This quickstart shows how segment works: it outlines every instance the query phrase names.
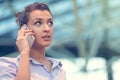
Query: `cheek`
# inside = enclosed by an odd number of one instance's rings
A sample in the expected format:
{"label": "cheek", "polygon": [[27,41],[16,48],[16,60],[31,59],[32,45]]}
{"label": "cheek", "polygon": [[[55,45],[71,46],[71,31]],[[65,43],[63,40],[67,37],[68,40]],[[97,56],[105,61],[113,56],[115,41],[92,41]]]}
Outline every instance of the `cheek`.
{"label": "cheek", "polygon": [[40,33],[41,35],[40,31],[37,30],[33,28],[30,28],[33,30],[35,38],[38,38],[38,35],[40,37],[41,36]]}
{"label": "cheek", "polygon": [[35,36],[37,37],[41,37],[42,35],[43,34],[39,31],[34,30]]}
{"label": "cheek", "polygon": [[51,33],[53,36],[54,30],[54,29],[51,29]]}

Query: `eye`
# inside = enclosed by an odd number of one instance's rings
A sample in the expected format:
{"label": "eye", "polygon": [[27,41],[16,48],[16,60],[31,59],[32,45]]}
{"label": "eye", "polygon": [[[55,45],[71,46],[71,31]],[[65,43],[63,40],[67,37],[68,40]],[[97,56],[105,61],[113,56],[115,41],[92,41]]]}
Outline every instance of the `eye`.
{"label": "eye", "polygon": [[53,26],[53,21],[48,21],[48,26]]}
{"label": "eye", "polygon": [[37,26],[41,26],[41,21],[37,21],[33,24]]}

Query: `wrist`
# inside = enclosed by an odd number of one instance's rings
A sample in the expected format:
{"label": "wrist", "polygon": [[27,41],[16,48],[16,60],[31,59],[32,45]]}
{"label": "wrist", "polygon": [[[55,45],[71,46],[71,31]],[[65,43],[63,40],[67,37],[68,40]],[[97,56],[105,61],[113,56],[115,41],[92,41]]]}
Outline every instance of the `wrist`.
{"label": "wrist", "polygon": [[29,51],[23,51],[19,53],[23,54],[21,55],[27,54],[25,55],[29,55]]}

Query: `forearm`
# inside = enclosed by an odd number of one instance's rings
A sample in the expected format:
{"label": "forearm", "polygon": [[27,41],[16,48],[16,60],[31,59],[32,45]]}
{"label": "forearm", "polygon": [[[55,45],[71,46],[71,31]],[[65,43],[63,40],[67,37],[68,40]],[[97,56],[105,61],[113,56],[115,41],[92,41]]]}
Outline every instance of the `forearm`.
{"label": "forearm", "polygon": [[18,69],[15,80],[30,80],[30,66],[29,57],[29,53],[23,52],[25,53],[21,53],[21,57]]}

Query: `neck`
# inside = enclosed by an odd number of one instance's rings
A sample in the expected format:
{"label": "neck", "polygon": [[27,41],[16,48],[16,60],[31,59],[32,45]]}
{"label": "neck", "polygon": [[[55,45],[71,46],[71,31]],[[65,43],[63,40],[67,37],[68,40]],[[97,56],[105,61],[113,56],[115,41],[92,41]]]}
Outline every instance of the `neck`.
{"label": "neck", "polygon": [[37,48],[32,47],[30,53],[30,57],[38,61],[39,62],[43,63],[46,59],[45,54],[45,48],[41,47]]}

